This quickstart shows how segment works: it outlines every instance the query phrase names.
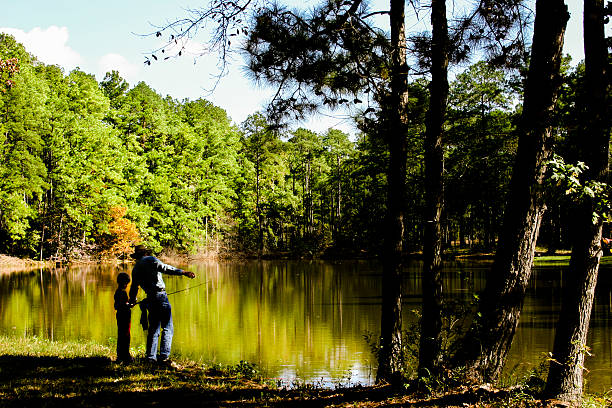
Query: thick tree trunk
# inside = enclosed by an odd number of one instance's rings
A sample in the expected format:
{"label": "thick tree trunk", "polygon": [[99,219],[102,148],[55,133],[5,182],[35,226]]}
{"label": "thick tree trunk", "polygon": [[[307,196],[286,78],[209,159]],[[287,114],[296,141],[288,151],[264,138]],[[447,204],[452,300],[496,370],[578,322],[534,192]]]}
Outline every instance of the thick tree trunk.
{"label": "thick tree trunk", "polygon": [[407,139],[408,120],[406,111],[408,95],[404,16],[405,0],[391,0],[390,5],[391,40],[393,48],[391,78],[391,87],[390,122],[387,136],[390,152],[390,157],[388,173],[387,224],[385,235],[383,262],[381,324],[380,346],[378,360],[377,382],[395,382],[400,378],[403,359],[401,341],[402,318],[401,291],[402,287],[401,264],[404,224],[404,215]]}
{"label": "thick tree trunk", "polygon": [[525,90],[518,149],[510,186],[510,191],[496,258],[488,279],[479,309],[480,315],[472,326],[464,344],[466,353],[458,357],[467,365],[476,381],[493,381],[497,379],[503,367],[518,323],[531,270],[541,219],[545,209],[541,187],[550,153],[551,131],[551,114],[554,107],[560,82],[559,72],[565,29],[569,14],[563,0],[537,0],[536,13],[530,65]]}
{"label": "thick tree trunk", "polygon": [[442,241],[441,216],[443,207],[443,175],[444,163],[442,137],[448,94],[448,31],[446,15],[446,0],[432,0],[431,6],[432,34],[432,57],[430,92],[430,103],[427,117],[425,139],[425,175],[426,209],[423,252],[424,258],[422,281],[422,311],[419,356],[419,376],[426,376],[433,373],[441,360],[442,334],[442,309],[441,247]]}
{"label": "thick tree trunk", "polygon": [[[569,271],[563,275],[564,290],[560,318],[556,330],[552,361],[550,366],[545,393],[548,397],[568,402],[579,407],[582,396],[584,358],[588,329],[601,255],[602,220],[592,223],[594,209],[592,201],[582,204],[574,217],[573,234],[574,240]],[[590,167],[585,177],[603,182],[608,182],[608,162],[610,135],[608,100],[609,82],[607,76],[607,64],[608,56],[604,31],[604,7],[603,0],[584,0],[585,93],[586,114],[584,132],[580,137],[582,150],[580,160]]]}

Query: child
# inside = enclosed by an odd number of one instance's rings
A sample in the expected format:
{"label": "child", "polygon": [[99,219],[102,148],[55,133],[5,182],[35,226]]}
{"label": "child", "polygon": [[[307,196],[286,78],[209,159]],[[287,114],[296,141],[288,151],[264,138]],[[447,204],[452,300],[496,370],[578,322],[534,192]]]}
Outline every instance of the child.
{"label": "child", "polygon": [[130,276],[126,273],[119,273],[117,279],[118,287],[114,295],[114,308],[117,310],[116,315],[118,332],[117,337],[117,361],[129,363],[133,360],[129,352],[130,344],[131,310],[128,301],[127,287],[130,282]]}

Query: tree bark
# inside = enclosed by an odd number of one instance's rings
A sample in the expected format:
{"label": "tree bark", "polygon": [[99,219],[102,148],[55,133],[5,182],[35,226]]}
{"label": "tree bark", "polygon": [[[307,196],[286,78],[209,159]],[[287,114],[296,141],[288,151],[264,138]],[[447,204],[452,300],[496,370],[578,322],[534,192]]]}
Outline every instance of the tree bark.
{"label": "tree bark", "polygon": [[463,354],[458,356],[460,363],[466,365],[476,381],[495,381],[500,375],[518,324],[532,265],[541,219],[545,209],[541,188],[548,160],[551,152],[551,116],[557,96],[560,80],[559,72],[565,29],[569,14],[563,0],[537,0],[535,22],[530,65],[525,86],[523,111],[521,121],[518,149],[510,185],[510,192],[504,216],[503,228],[494,264],[479,306],[479,316],[472,325],[463,345]]}
{"label": "tree bark", "polygon": [[[564,401],[579,407],[582,399],[583,375],[587,335],[601,255],[602,218],[593,223],[594,203],[590,200],[580,206],[574,217],[573,234],[574,239],[569,270],[563,275],[563,289],[562,308],[556,331],[553,352],[553,359],[550,366],[545,393],[547,397]],[[586,114],[584,132],[579,138],[582,143],[581,161],[590,166],[584,177],[603,182],[608,181],[610,131],[608,102],[609,81],[607,75],[608,56],[604,28],[604,7],[603,0],[584,0],[585,96]]]}
{"label": "tree bark", "polygon": [[424,258],[422,281],[422,306],[421,329],[419,352],[419,376],[427,376],[434,372],[442,357],[442,288],[441,265],[442,239],[441,218],[443,206],[443,175],[444,163],[442,138],[448,95],[448,29],[446,15],[446,0],[431,0],[432,39],[431,52],[432,57],[430,91],[430,101],[426,124],[425,143],[425,179],[426,209],[423,252]]}
{"label": "tree bark", "polygon": [[407,77],[404,0],[390,0],[390,16],[392,52],[391,83],[391,96],[389,126],[387,138],[390,155],[388,172],[387,223],[384,240],[382,291],[381,326],[380,346],[378,360],[377,382],[396,382],[400,379],[403,361],[401,340],[402,318],[402,279],[401,274],[404,225],[404,213],[408,118],[407,113],[408,88]]}

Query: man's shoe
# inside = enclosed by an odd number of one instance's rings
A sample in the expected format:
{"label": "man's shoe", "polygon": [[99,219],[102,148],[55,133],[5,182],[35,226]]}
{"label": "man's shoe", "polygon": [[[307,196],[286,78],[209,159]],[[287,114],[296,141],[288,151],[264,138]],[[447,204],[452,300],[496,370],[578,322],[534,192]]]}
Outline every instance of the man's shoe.
{"label": "man's shoe", "polygon": [[158,364],[163,367],[176,369],[180,369],[181,367],[180,365],[169,359],[164,359],[166,360],[158,360]]}

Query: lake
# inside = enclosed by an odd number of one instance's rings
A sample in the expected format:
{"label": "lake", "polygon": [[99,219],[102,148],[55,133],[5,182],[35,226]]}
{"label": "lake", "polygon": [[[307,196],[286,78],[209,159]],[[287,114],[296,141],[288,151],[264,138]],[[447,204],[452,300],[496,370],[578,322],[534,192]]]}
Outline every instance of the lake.
{"label": "lake", "polygon": [[[169,296],[172,306],[175,330],[172,353],[207,363],[235,364],[242,360],[257,363],[267,376],[287,385],[305,382],[326,386],[341,384],[370,384],[375,378],[376,360],[365,337],[378,334],[380,322],[381,265],[373,261],[248,261],[244,262],[198,263],[183,267],[198,274],[194,281],[183,277],[164,276],[168,293],[191,288]],[[50,339],[92,340],[104,344],[114,345],[116,333],[113,299],[117,272],[131,272],[131,265],[76,266],[25,272],[0,273],[0,333],[19,336],[38,336]],[[555,324],[560,307],[562,268],[535,268],[525,302],[520,325],[512,346],[505,375],[510,377],[523,375],[541,364],[552,347]],[[612,270],[603,268],[600,275],[588,342],[593,357],[587,357],[586,389],[593,392],[607,391],[612,383]],[[453,300],[469,300],[474,292],[483,289],[490,264],[482,262],[454,262],[445,264],[444,274],[445,289]],[[406,267],[404,283],[404,319],[406,328],[413,327],[420,307],[420,264],[412,263]],[[132,345],[141,355],[144,349],[145,335],[139,324],[140,310],[134,307],[132,314]]]}

